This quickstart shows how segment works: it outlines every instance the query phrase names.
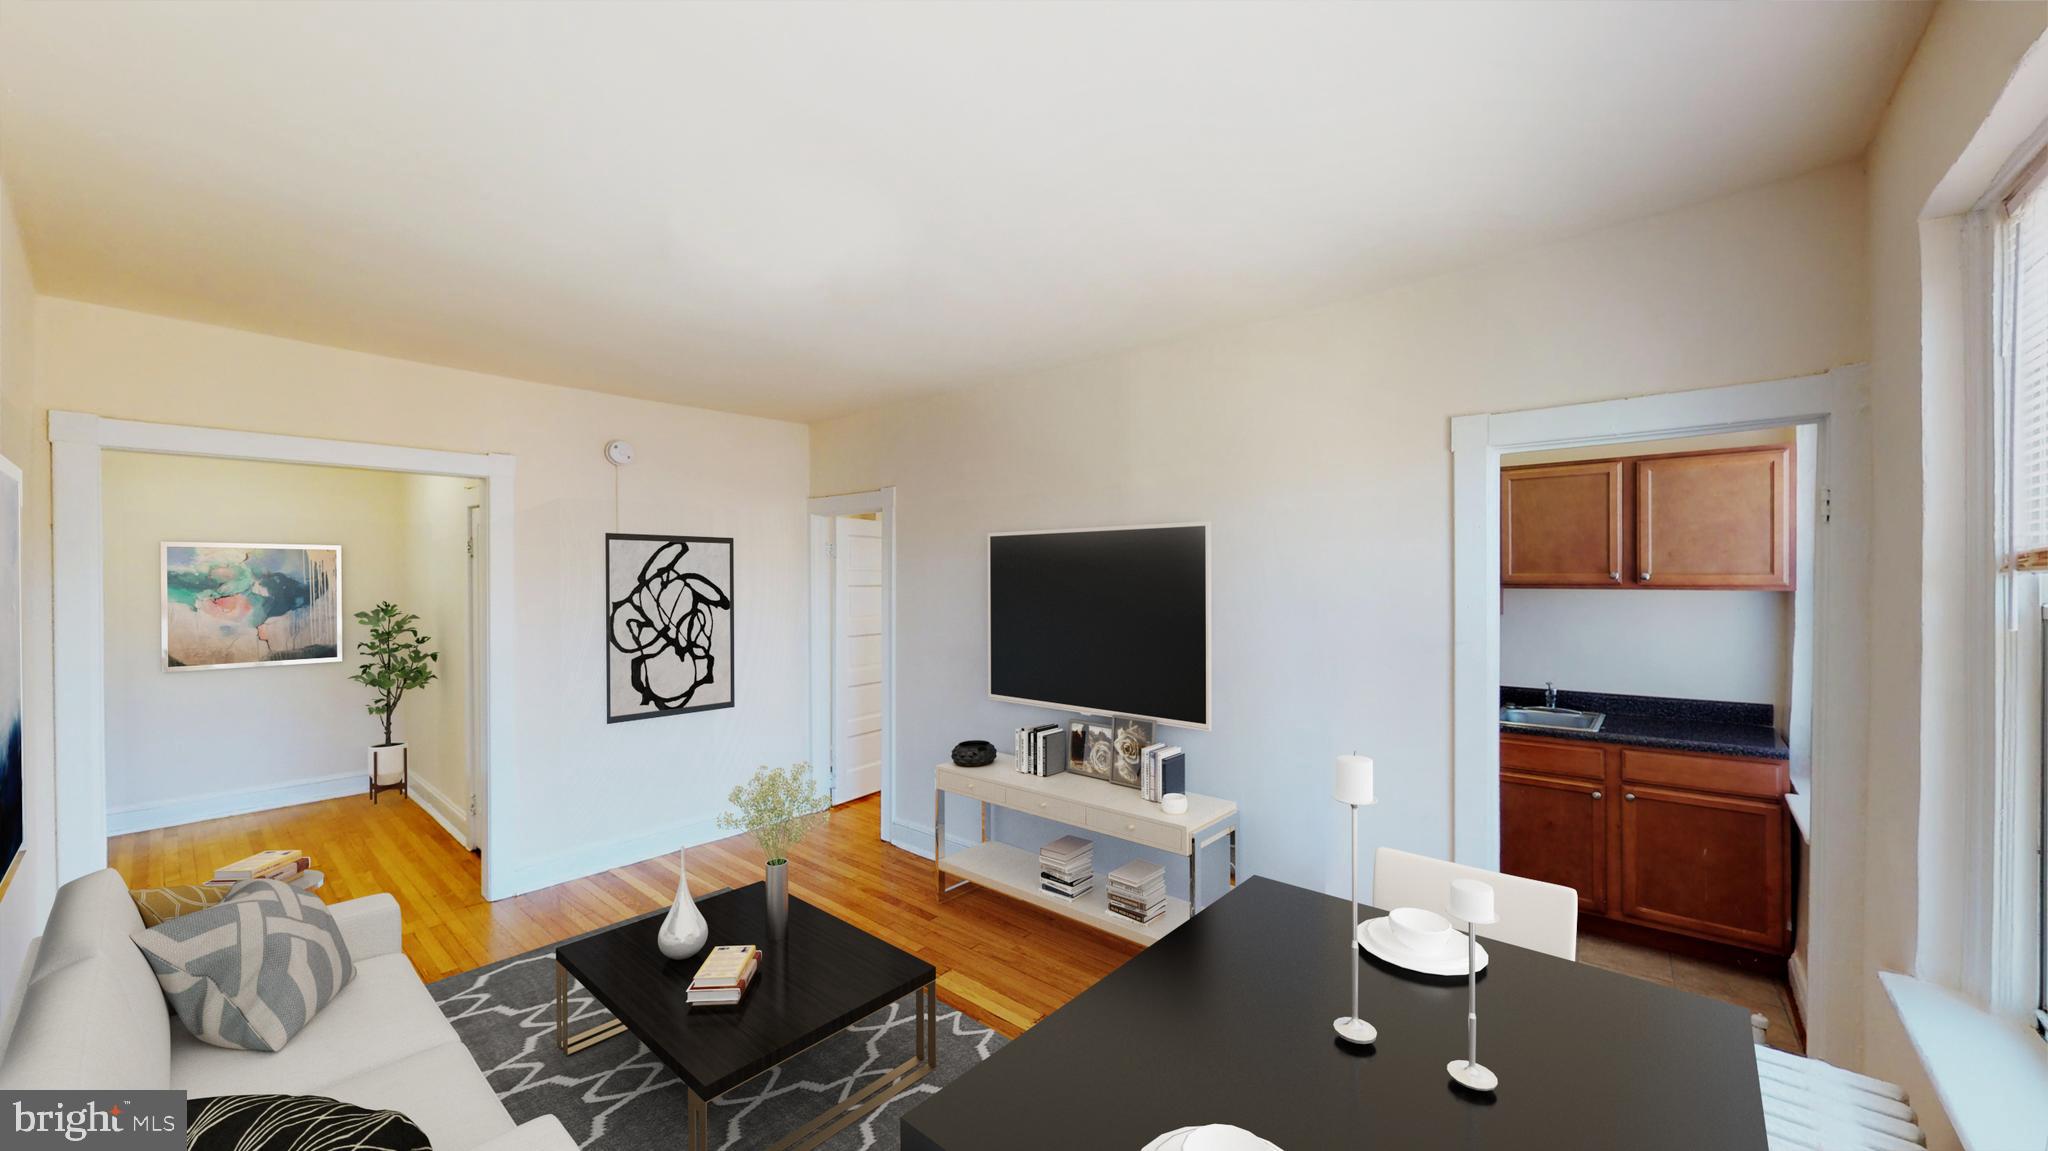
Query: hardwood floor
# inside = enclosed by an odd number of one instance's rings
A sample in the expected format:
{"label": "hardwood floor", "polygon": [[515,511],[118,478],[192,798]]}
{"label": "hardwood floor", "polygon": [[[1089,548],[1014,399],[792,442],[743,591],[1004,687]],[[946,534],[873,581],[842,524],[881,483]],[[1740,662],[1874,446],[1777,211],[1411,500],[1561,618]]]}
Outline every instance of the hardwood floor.
{"label": "hardwood floor", "polygon": [[[223,863],[267,847],[305,849],[328,878],[322,896],[332,902],[379,892],[390,892],[403,908],[406,953],[429,982],[670,904],[678,873],[672,854],[494,903],[480,898],[480,858],[462,848],[420,808],[390,793],[373,806],[365,795],[116,837],[110,841],[110,861],[132,887],[203,882]],[[938,903],[931,862],[879,841],[879,798],[872,796],[833,809],[825,826],[789,853],[792,893],[929,961],[938,969],[940,996],[1012,1038],[1138,953],[1135,945],[975,888]],[[750,839],[738,836],[689,849],[690,888],[697,893],[760,881],[763,856]]]}
{"label": "hardwood floor", "polygon": [[[460,847],[420,807],[388,794],[374,807],[366,797],[347,798],[118,837],[110,842],[111,863],[133,887],[202,882],[221,864],[268,846],[307,850],[329,879],[322,895],[331,902],[379,892],[391,892],[403,907],[406,952],[429,983],[669,904],[678,874],[672,854],[491,904],[480,897],[480,859]],[[880,842],[878,797],[871,796],[834,809],[824,827],[791,852],[791,890],[798,896],[935,964],[941,996],[1012,1038],[1122,964],[1137,946],[976,888],[938,904],[930,861]],[[1583,936],[1579,961],[1742,1005],[1767,1017],[1771,1045],[1801,1052],[1784,985],[1773,980],[1594,936]],[[689,850],[693,893],[760,880],[763,856],[749,838],[737,836]]]}

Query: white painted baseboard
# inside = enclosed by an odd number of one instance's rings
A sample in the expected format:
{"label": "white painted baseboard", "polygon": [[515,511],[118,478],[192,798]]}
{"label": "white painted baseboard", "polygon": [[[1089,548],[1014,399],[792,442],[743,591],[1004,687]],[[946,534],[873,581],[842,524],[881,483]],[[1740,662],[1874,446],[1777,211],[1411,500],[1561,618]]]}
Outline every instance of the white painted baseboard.
{"label": "white painted baseboard", "polygon": [[361,771],[353,771],[277,785],[220,792],[151,804],[112,809],[107,812],[108,835],[117,835],[181,825],[222,817],[290,806],[362,793],[367,800],[367,775]]}
{"label": "white painted baseboard", "polygon": [[1802,1021],[1810,1019],[1807,1007],[1807,977],[1806,968],[1803,958],[1796,953],[1787,960],[1787,982],[1792,999]]}
{"label": "white painted baseboard", "polygon": [[731,834],[718,828],[713,816],[630,837],[589,844],[506,868],[506,896],[522,894],[674,852],[683,847],[696,846]]}
{"label": "white painted baseboard", "polygon": [[476,846],[469,834],[467,802],[458,805],[422,777],[409,777],[408,782],[408,796],[457,841],[467,849]]}
{"label": "white painted baseboard", "polygon": [[[929,860],[933,855],[933,828],[928,825],[899,820],[893,823],[888,841],[901,849]],[[965,849],[979,844],[979,839],[968,839],[949,834],[947,838],[948,850]]]}

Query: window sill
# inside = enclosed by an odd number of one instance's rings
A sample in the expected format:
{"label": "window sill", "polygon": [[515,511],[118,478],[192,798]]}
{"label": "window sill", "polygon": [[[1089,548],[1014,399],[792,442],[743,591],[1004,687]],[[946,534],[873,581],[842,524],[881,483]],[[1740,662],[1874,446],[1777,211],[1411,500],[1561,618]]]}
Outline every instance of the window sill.
{"label": "window sill", "polygon": [[1964,1147],[1980,1151],[2041,1146],[2042,1131],[2048,1131],[2048,1045],[2027,1022],[1994,1017],[1951,990],[1901,974],[1886,972],[1879,976],[1942,1106]]}

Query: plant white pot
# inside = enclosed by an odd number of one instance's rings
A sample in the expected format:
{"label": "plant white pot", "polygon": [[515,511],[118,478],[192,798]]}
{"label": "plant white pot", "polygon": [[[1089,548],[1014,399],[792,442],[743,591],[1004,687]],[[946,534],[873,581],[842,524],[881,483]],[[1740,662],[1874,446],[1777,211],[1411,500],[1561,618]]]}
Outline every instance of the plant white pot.
{"label": "plant white pot", "polygon": [[407,746],[403,741],[389,744],[371,746],[368,750],[369,772],[372,784],[379,787],[397,786],[405,781],[406,772]]}

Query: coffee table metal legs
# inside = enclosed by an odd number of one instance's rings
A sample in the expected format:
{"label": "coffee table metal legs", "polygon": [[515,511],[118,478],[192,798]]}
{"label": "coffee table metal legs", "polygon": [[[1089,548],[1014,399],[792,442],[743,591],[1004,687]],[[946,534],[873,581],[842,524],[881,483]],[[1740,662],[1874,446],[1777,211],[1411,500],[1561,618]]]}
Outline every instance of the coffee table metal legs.
{"label": "coffee table metal legs", "polygon": [[[880,1079],[832,1106],[771,1147],[768,1151],[809,1151],[882,1106],[937,1068],[937,1016],[936,985],[932,982],[914,992],[914,1053],[911,1059],[885,1072]],[[616,1019],[571,1036],[568,1031],[568,971],[556,964],[555,1030],[557,1046],[566,1054],[574,1054],[626,1030]],[[686,1142],[690,1151],[709,1151],[709,1103],[688,1087],[689,1129]]]}
{"label": "coffee table metal legs", "polygon": [[568,1032],[569,1013],[568,1004],[568,990],[571,976],[558,962],[556,968],[555,1027],[557,1047],[565,1054],[574,1054],[626,1030],[624,1023],[614,1019],[573,1035]]}

